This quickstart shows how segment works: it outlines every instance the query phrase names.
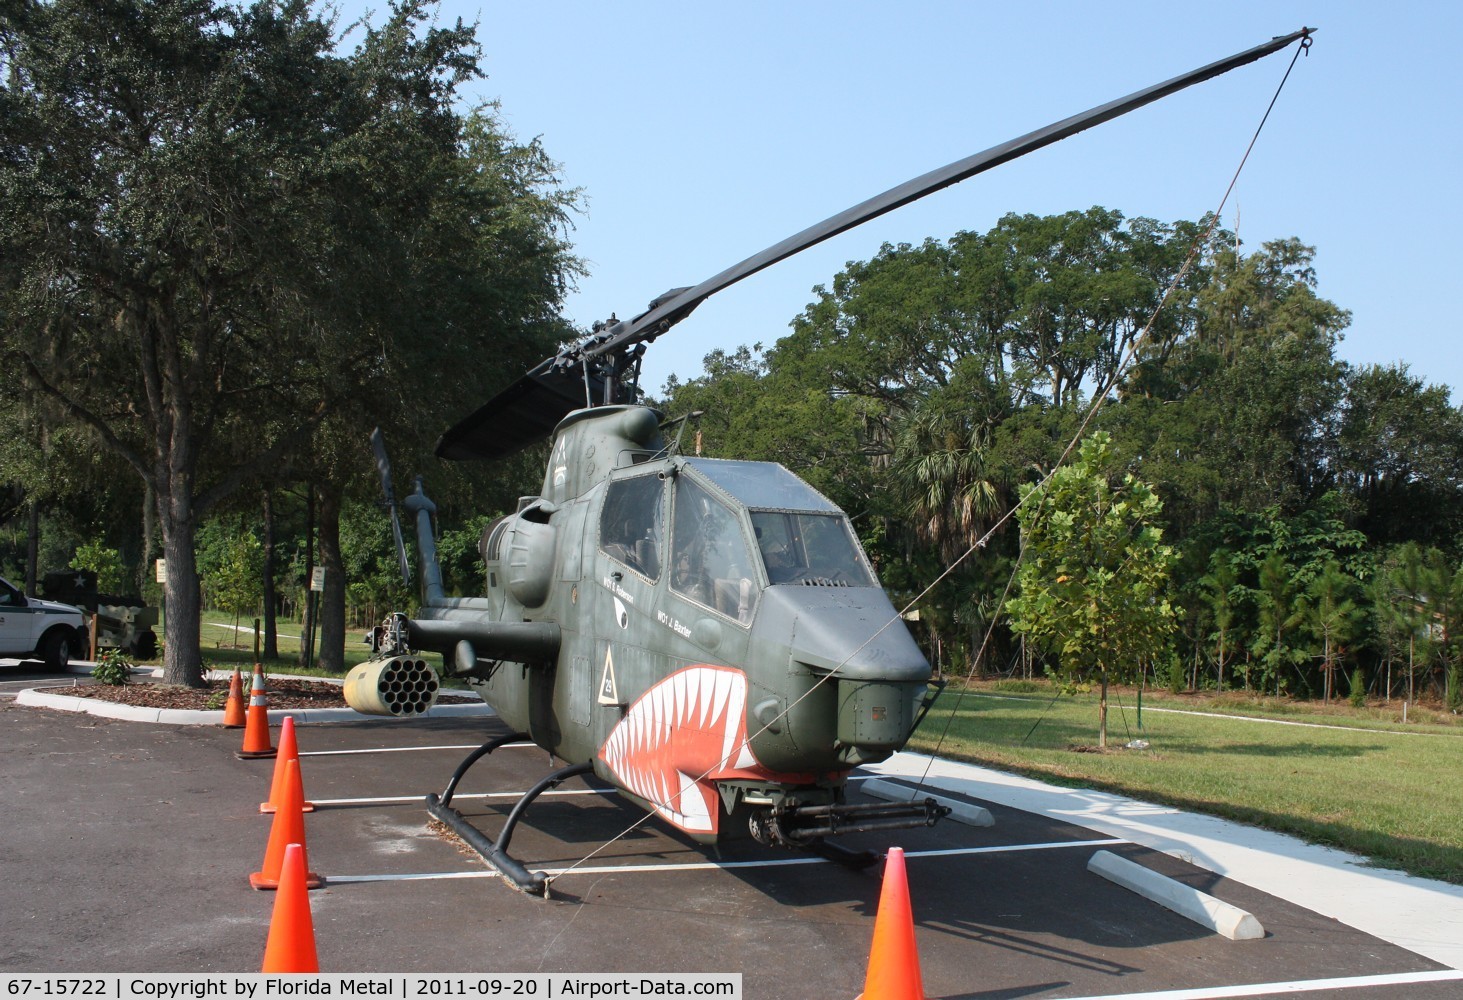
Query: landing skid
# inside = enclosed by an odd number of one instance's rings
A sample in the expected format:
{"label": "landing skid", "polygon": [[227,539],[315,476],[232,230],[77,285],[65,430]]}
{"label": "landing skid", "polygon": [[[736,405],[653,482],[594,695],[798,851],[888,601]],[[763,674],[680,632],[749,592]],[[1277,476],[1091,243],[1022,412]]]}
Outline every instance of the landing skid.
{"label": "landing skid", "polygon": [[459,836],[490,865],[522,892],[547,898],[549,879],[545,873],[528,871],[522,863],[507,852],[514,830],[528,807],[539,795],[572,777],[592,772],[592,762],[571,765],[553,772],[538,782],[515,803],[496,842],[474,826],[450,804],[457,785],[470,767],[483,757],[504,745],[529,739],[526,734],[515,733],[489,741],[469,754],[454,772],[441,796],[430,792],[426,798],[426,807],[431,815],[446,825]]}
{"label": "landing skid", "polygon": [[[829,835],[933,825],[951,811],[931,798],[919,802],[809,805],[750,813],[747,818],[751,835],[765,845],[776,845],[811,853],[856,871],[875,864],[881,856],[869,850],[855,851],[827,841]],[[525,733],[514,733],[491,740],[471,752],[455,770],[442,794],[429,793],[424,800],[429,813],[456,833],[493,868],[524,893],[548,898],[550,878],[545,872],[530,872],[508,852],[513,832],[529,806],[538,796],[572,777],[593,772],[593,762],[573,764],[550,773],[522,795],[509,812],[496,843],[450,805],[458,785],[472,765],[502,746],[530,739]]]}

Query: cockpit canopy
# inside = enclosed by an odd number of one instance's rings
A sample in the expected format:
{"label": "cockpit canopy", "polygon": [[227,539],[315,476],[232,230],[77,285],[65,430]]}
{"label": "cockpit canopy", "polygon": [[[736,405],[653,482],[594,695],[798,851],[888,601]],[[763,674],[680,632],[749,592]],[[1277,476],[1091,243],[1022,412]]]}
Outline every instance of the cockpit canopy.
{"label": "cockpit canopy", "polygon": [[846,517],[842,514],[752,510],[751,516],[762,559],[770,585],[794,584],[826,586],[872,587],[876,584],[859,550]]}
{"label": "cockpit canopy", "polygon": [[[762,588],[781,585],[869,587],[878,586],[844,513],[780,464],[694,458],[680,460],[674,477],[652,472],[610,482],[600,524],[600,549],[652,583],[667,575],[670,590],[684,598],[745,625],[750,623]],[[666,539],[667,501],[671,531]]]}

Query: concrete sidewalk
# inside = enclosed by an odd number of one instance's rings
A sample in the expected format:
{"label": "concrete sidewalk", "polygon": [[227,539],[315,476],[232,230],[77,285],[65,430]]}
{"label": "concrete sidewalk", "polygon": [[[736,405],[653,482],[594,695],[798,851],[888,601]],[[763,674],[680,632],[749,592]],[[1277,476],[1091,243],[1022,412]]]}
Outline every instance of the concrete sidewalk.
{"label": "concrete sidewalk", "polygon": [[990,769],[906,752],[868,770],[926,784],[975,798],[1069,822],[1158,851],[1291,902],[1456,969],[1463,969],[1463,887],[1369,866],[1362,857],[1234,822],[1092,790],[1062,788]]}

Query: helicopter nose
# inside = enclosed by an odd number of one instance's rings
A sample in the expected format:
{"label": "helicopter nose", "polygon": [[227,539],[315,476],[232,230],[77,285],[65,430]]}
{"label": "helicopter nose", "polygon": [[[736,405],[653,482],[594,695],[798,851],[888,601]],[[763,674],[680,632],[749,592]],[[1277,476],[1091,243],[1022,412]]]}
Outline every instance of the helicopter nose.
{"label": "helicopter nose", "polygon": [[[832,757],[845,767],[882,760],[905,745],[932,670],[883,591],[875,588],[823,588],[773,587],[765,592],[753,632],[761,633],[763,656],[753,671],[754,691],[749,722],[786,729],[779,735],[808,751],[810,743],[826,744]],[[781,645],[781,656],[773,652],[772,645]],[[799,695],[784,700],[778,692]]]}
{"label": "helicopter nose", "polygon": [[929,664],[883,592],[875,590],[860,592],[844,590],[804,603],[800,602],[791,624],[790,656],[816,673],[835,672],[841,680],[926,681],[932,672]]}

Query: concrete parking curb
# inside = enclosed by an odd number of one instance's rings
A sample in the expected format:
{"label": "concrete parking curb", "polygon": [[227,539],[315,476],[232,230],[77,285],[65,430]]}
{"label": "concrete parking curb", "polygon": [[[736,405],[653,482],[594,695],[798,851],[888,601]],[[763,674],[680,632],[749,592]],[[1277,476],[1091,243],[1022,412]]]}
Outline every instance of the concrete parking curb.
{"label": "concrete parking curb", "polygon": [[1089,861],[1088,870],[1132,891],[1232,941],[1263,939],[1266,933],[1259,920],[1247,911],[1110,852],[1098,850]]}
{"label": "concrete parking curb", "polygon": [[861,789],[868,794],[889,801],[909,802],[912,797],[916,799],[932,798],[939,804],[951,809],[950,819],[970,826],[989,827],[994,825],[994,819],[990,811],[982,807],[962,800],[930,793],[912,786],[880,779],[870,779],[862,784]]}

